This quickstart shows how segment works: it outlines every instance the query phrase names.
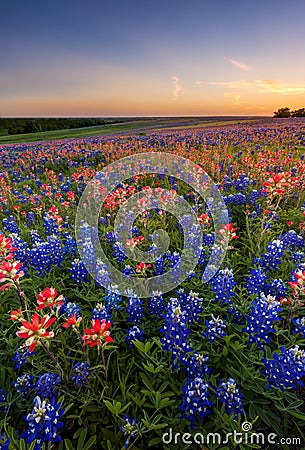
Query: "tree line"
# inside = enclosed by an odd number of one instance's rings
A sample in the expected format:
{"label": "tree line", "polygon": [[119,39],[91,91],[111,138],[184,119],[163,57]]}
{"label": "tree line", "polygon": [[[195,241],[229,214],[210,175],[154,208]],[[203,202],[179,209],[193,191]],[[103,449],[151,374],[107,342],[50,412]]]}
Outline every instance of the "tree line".
{"label": "tree line", "polygon": [[302,108],[297,110],[291,111],[289,107],[283,107],[285,108],[281,108],[274,112],[274,117],[279,117],[283,118],[290,117],[305,117],[305,108]]}
{"label": "tree line", "polygon": [[104,125],[106,124],[119,122],[119,120],[112,121],[96,118],[0,118],[0,134],[4,135],[7,134],[11,135],[27,133],[32,133],[66,129],[87,127]]}

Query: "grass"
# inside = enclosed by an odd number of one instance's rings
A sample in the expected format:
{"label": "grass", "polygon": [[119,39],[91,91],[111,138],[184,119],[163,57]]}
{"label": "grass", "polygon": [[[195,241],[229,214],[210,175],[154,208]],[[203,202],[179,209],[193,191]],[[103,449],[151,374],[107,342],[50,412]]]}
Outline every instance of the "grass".
{"label": "grass", "polygon": [[217,126],[229,124],[233,125],[243,121],[250,122],[248,121],[258,120],[258,118],[243,117],[239,118],[221,118],[191,117],[187,118],[179,117],[172,118],[149,118],[136,120],[131,123],[127,123],[97,126],[74,129],[57,130],[51,131],[24,134],[0,136],[0,145],[32,142],[36,142],[74,138],[82,138],[112,134],[116,134],[124,132],[144,132],[150,130],[158,131],[164,129],[171,129],[175,130],[185,128],[197,128],[211,126]]}

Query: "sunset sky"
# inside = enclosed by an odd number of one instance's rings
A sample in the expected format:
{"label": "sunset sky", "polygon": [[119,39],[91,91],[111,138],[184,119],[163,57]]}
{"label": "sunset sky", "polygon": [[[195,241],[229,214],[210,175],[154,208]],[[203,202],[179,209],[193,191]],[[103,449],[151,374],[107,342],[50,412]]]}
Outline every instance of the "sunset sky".
{"label": "sunset sky", "polygon": [[128,0],[107,1],[101,0],[54,0],[47,2],[35,0],[13,0],[0,6],[0,116],[108,116],[199,115],[271,115],[274,110],[286,106],[296,109],[305,106],[305,26],[305,0],[258,0],[254,1],[240,0]]}

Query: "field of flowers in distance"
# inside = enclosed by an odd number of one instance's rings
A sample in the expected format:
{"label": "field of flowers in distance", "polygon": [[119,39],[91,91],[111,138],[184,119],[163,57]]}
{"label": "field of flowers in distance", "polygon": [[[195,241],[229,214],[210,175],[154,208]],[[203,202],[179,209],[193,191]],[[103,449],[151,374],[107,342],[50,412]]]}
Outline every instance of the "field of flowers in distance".
{"label": "field of flowers in distance", "polygon": [[[43,142],[0,145],[0,450],[40,450],[193,449],[223,450],[260,448],[305,449],[305,397],[305,310],[305,119],[288,118],[199,127],[130,132]],[[169,212],[158,207],[140,212],[133,225],[131,239],[121,244],[113,231],[116,215],[125,202],[134,195],[155,188],[185,198],[197,216],[197,225],[189,228],[189,238],[198,227],[203,231],[196,268],[173,291],[162,293],[162,287],[147,298],[103,288],[86,270],[92,264],[98,265],[100,280],[107,276],[107,265],[95,258],[89,231],[91,225],[83,223],[81,240],[87,244],[86,262],[79,254],[74,229],[78,203],[86,186],[96,173],[111,163],[134,153],[164,152],[191,160],[206,172],[217,186],[228,209],[229,221],[219,230],[215,230],[211,214],[205,203],[190,186],[170,175],[149,174],[137,175],[118,185],[101,206],[98,229],[101,245],[110,262],[118,271],[133,278],[160,276],[168,271],[179,272],[185,241],[181,224]],[[154,232],[159,229],[165,230],[170,238],[168,250],[154,261],[136,261],[125,255],[124,248],[154,252]],[[220,269],[206,284],[201,278],[213,249],[217,232],[230,243]],[[205,437],[209,433],[232,434],[228,441],[198,442],[191,440],[199,433]],[[163,436],[170,431],[189,434],[188,441],[166,442]],[[275,444],[250,439],[252,432],[276,435]],[[246,432],[249,442],[234,442],[233,434]],[[298,438],[292,446],[287,438]],[[188,217],[183,217],[184,224],[188,227]]]}

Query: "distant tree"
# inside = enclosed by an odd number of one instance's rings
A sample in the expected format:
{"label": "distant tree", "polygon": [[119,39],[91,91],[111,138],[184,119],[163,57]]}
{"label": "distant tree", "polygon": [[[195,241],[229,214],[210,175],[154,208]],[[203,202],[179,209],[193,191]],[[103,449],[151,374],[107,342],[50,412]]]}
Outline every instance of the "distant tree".
{"label": "distant tree", "polygon": [[305,108],[302,108],[291,112],[291,116],[294,117],[305,117]]}
{"label": "distant tree", "polygon": [[284,107],[286,108],[281,108],[274,112],[274,117],[286,118],[291,116],[290,108],[288,107]]}

